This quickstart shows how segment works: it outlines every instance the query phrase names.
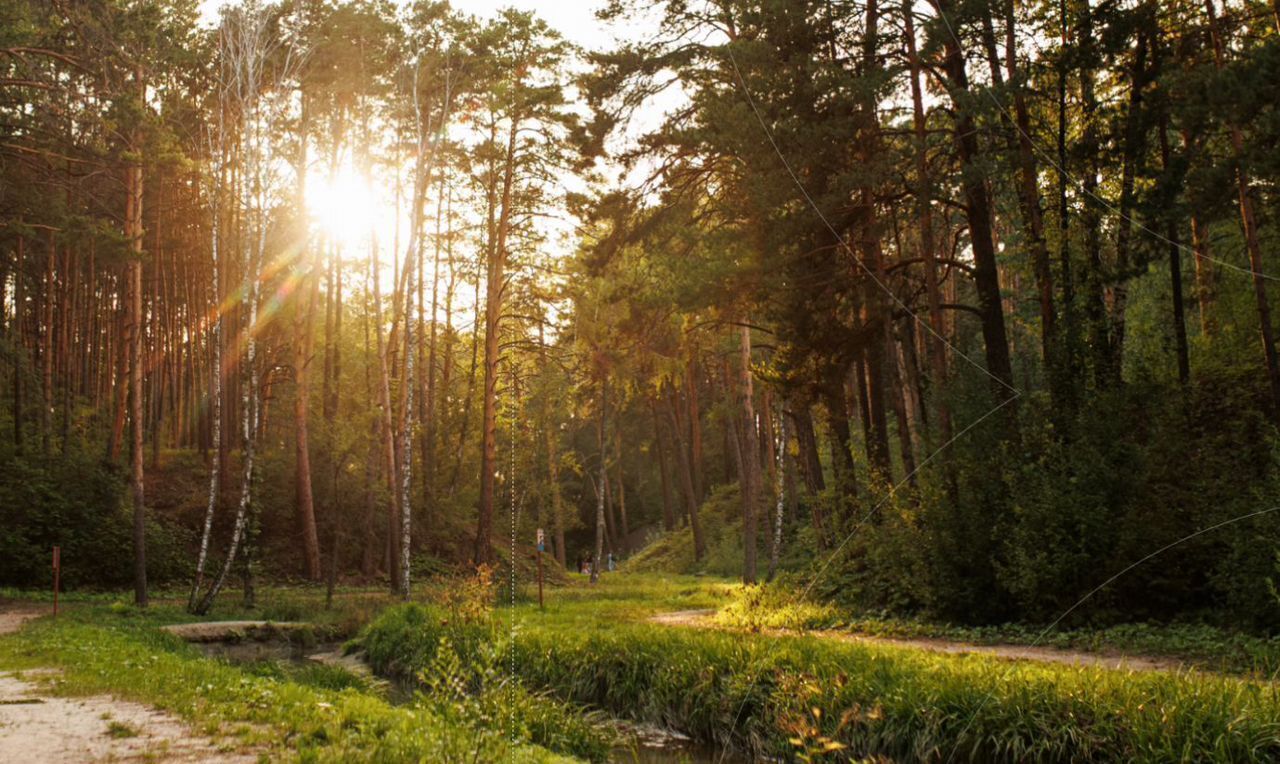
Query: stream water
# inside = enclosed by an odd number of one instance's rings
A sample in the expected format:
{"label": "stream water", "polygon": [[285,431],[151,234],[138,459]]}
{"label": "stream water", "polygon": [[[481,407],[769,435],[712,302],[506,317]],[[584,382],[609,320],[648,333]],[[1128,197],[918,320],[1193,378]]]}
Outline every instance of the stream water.
{"label": "stream water", "polygon": [[653,725],[637,724],[619,720],[618,725],[630,743],[614,749],[609,759],[616,764],[744,764],[747,760],[725,752],[717,747],[701,744],[679,733]]}

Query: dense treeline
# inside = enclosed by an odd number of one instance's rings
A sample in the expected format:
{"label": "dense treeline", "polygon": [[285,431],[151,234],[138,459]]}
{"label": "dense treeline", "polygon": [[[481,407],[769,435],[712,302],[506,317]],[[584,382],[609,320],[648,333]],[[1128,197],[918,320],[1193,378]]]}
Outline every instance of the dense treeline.
{"label": "dense treeline", "polygon": [[1277,529],[1276,433],[1280,380],[1270,313],[1279,167],[1280,12],[1267,2],[813,2],[610,2],[600,13],[631,39],[610,50],[578,51],[534,16],[510,10],[484,21],[437,3],[234,3],[206,24],[188,2],[23,0],[0,10],[0,256],[3,549],[5,583],[40,583],[51,543],[87,571],[131,539],[133,574],[115,563],[102,584],[132,578],[144,603],[147,575],[190,583],[192,609],[205,609],[233,574],[249,596],[258,571],[317,580],[384,576],[397,592],[441,565],[497,562],[545,527],[554,557],[631,555],[656,531],[688,547],[694,567],[729,558],[748,582],[791,568],[817,591],[860,607],[929,613],[964,620],[1051,619],[1123,571],[1074,615],[1114,620],[1211,614],[1268,628],[1280,619],[1273,591]]}

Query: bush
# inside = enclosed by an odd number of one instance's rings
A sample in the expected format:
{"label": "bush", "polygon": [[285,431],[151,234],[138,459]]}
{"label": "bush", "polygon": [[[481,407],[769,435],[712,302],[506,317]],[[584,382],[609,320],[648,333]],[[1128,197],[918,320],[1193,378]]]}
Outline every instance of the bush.
{"label": "bush", "polygon": [[[125,586],[133,580],[132,511],[126,506],[124,478],[116,468],[74,450],[60,457],[10,456],[0,467],[0,586],[48,588],[52,584],[51,551],[54,545],[61,546],[61,584],[68,589],[90,586],[101,588]],[[148,578],[159,583],[186,575],[185,535],[177,528],[150,518],[147,525]]]}
{"label": "bush", "polygon": [[[846,523],[836,536],[849,541],[814,589],[854,611],[923,615],[967,624],[1047,623],[1070,611],[1066,626],[1103,625],[1140,620],[1203,620],[1266,633],[1280,630],[1280,603],[1270,594],[1280,530],[1280,504],[1280,440],[1258,401],[1266,398],[1265,377],[1238,366],[1205,366],[1188,387],[1146,379],[1118,390],[1094,393],[1071,417],[1054,408],[1046,396],[1028,396],[1021,405],[1018,440],[1002,442],[998,425],[974,428],[949,448],[936,470],[922,475],[919,491],[902,490],[885,500],[885,490],[863,486],[853,507],[842,506],[828,493],[811,498]],[[957,423],[981,416],[985,399],[954,400]],[[883,507],[863,524],[855,520],[877,505]]]}

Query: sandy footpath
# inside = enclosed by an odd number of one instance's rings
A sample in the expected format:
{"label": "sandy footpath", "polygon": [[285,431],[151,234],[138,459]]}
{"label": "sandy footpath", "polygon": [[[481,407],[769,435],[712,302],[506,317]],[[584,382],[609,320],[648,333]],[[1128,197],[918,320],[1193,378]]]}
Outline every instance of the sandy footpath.
{"label": "sandy footpath", "polygon": [[[237,764],[257,761],[257,755],[221,750],[216,743],[196,734],[184,723],[170,715],[137,703],[124,701],[105,695],[71,698],[51,696],[37,681],[58,673],[38,670],[0,675],[0,762],[27,762],[31,764],[69,764],[75,762],[211,762],[215,764]],[[0,604],[0,634],[16,631],[28,620],[43,614],[42,610]]]}
{"label": "sandy footpath", "polygon": [[[816,630],[803,633],[808,636],[839,641],[889,645],[949,654],[976,654],[1011,660],[1023,660],[1079,666],[1099,667],[1116,670],[1150,671],[1155,670],[1174,671],[1185,667],[1182,662],[1174,659],[1113,653],[1091,653],[1044,646],[1031,646],[1007,644],[983,645],[932,638],[888,638],[837,631]],[[687,610],[659,614],[652,617],[651,622],[669,626],[704,628],[718,628],[711,619],[714,610]],[[766,629],[759,632],[771,636],[797,636],[797,632],[778,629]]]}

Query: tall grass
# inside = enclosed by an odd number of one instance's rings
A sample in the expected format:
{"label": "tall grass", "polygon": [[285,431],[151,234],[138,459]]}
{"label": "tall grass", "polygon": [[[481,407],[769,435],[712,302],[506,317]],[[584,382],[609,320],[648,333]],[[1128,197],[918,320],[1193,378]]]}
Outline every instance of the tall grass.
{"label": "tall grass", "polygon": [[[1280,758],[1280,703],[1275,686],[1224,677],[1007,662],[983,656],[942,655],[888,646],[843,643],[811,637],[775,637],[661,626],[641,620],[663,604],[628,600],[626,590],[603,588],[554,603],[545,614],[525,608],[515,640],[498,644],[526,686],[552,692],[559,698],[677,729],[698,739],[784,759],[815,752],[829,760],[883,755],[901,761],[1274,761]],[[402,670],[422,662],[421,636],[407,629],[403,608],[389,610],[364,633],[368,644],[379,644],[383,661],[400,663]],[[462,634],[454,645],[484,644]]]}
{"label": "tall grass", "polygon": [[530,690],[522,671],[511,673],[508,634],[502,624],[491,617],[467,620],[437,606],[414,603],[387,610],[358,640],[374,670],[420,689],[419,699],[445,717],[464,723],[481,723],[512,738],[525,740],[550,750],[594,761],[604,761],[616,739],[612,729],[593,714],[549,695]]}

